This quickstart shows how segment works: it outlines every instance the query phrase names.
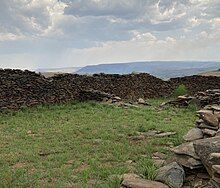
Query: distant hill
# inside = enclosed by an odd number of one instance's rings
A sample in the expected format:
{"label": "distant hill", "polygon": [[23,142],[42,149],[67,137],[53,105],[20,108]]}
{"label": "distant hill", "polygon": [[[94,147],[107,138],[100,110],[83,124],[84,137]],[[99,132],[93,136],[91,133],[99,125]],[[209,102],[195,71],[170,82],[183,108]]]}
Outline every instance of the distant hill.
{"label": "distant hill", "polygon": [[215,71],[204,72],[200,73],[200,75],[205,76],[215,76],[220,77],[220,69]]}
{"label": "distant hill", "polygon": [[204,72],[215,70],[218,70],[220,67],[220,62],[206,62],[184,61],[152,61],[150,62],[141,62],[121,63],[107,64],[93,65],[87,66],[82,68],[77,71],[76,72],[76,73],[81,74],[93,74],[97,73],[116,74],[128,74],[134,72],[145,72],[153,75],[160,78],[164,79],[168,79],[174,77],[178,77],[194,75]]}

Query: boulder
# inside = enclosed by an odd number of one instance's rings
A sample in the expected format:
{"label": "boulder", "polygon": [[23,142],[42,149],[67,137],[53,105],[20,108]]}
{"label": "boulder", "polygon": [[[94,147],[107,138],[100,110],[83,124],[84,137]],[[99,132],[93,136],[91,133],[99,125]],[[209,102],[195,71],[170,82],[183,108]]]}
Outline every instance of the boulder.
{"label": "boulder", "polygon": [[149,105],[144,99],[140,98],[138,100],[138,104],[145,105]]}
{"label": "boulder", "polygon": [[194,149],[193,142],[188,142],[190,143],[184,143],[179,146],[176,147],[171,149],[171,151],[172,151],[176,154],[187,155],[193,157],[194,159],[198,159],[198,160],[200,159],[198,155],[196,154]]}
{"label": "boulder", "polygon": [[196,140],[201,139],[203,138],[203,134],[201,130],[198,128],[194,128],[192,129],[182,138],[186,141],[192,141]]}
{"label": "boulder", "polygon": [[202,110],[203,111],[200,111],[198,112],[202,120],[204,120],[205,124],[206,124],[213,127],[219,127],[219,122],[218,118],[215,114],[208,112],[206,112]]}
{"label": "boulder", "polygon": [[155,179],[157,181],[159,181],[166,184],[167,185],[172,188],[180,188],[184,185],[183,184],[185,177],[185,173],[182,167],[180,166],[175,162],[172,163],[167,165],[159,169],[158,168],[158,173]]}
{"label": "boulder", "polygon": [[214,155],[211,153],[219,153],[220,149],[220,136],[218,136],[214,137],[200,140],[194,142],[194,146],[195,152],[200,158],[203,164],[207,170],[211,177],[213,175],[212,170],[212,165],[216,165],[214,164],[213,163],[211,159],[210,161],[210,156]]}
{"label": "boulder", "polygon": [[138,175],[134,174],[127,174],[123,175],[122,187],[127,188],[169,188],[168,186],[162,183],[154,181],[147,180],[139,177]]}
{"label": "boulder", "polygon": [[214,137],[216,135],[217,131],[208,129],[203,129],[202,131],[204,135],[209,135],[207,136]]}
{"label": "boulder", "polygon": [[201,160],[196,159],[192,157],[185,155],[183,155],[179,154],[181,155],[176,154],[173,159],[173,161],[174,161],[183,166],[192,170],[194,169],[198,169],[203,168],[203,164],[202,164]]}

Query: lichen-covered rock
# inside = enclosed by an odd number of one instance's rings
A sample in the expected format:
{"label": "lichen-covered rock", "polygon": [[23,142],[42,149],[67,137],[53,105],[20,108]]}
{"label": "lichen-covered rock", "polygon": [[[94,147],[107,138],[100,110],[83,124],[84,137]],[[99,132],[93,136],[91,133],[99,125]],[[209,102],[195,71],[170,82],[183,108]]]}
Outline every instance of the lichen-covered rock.
{"label": "lichen-covered rock", "polygon": [[172,188],[180,188],[184,185],[183,184],[185,177],[185,173],[182,167],[180,166],[175,162],[172,163],[167,165],[159,169],[158,168],[158,173],[155,179],[157,181],[159,181],[166,184],[167,185]]}

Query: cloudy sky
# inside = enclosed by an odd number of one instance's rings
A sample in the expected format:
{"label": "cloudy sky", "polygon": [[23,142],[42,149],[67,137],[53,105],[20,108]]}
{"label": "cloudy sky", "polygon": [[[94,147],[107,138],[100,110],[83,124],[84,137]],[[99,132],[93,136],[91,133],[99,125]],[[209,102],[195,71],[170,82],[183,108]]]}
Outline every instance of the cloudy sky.
{"label": "cloudy sky", "polygon": [[4,68],[8,67],[13,68],[26,68],[30,69],[58,67],[69,67],[112,62],[125,62],[151,60],[211,60],[220,61],[220,0],[0,0],[0,67]]}

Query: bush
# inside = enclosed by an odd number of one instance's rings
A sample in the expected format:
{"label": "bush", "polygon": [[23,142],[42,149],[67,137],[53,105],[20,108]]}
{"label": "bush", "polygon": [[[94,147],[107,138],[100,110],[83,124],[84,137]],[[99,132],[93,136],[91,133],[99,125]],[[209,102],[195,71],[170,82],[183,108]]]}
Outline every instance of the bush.
{"label": "bush", "polygon": [[187,94],[188,93],[187,89],[185,85],[182,84],[180,85],[175,89],[173,93],[173,97],[176,97]]}

